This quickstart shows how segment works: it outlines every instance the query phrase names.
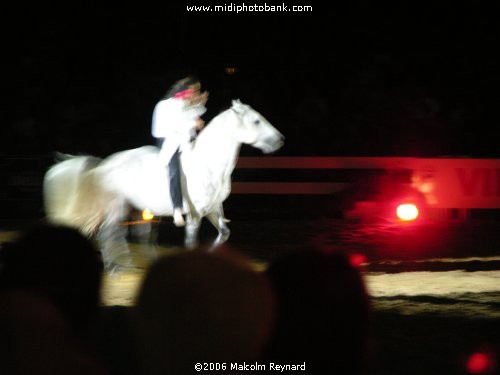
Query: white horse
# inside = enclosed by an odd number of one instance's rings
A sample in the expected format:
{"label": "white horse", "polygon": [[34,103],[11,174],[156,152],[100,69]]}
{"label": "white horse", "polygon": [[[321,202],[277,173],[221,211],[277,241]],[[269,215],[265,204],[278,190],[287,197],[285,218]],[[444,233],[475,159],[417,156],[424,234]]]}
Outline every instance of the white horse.
{"label": "white horse", "polygon": [[[44,200],[46,216],[50,221],[75,227],[88,236],[96,235],[99,240],[104,263],[108,267],[112,266],[120,255],[129,253],[123,233],[116,235],[116,230],[126,217],[131,206],[138,210],[148,209],[155,216],[173,216],[173,210],[169,193],[169,185],[166,167],[160,163],[158,147],[146,146],[116,153],[97,163],[94,157],[86,156],[69,157],[51,167],[44,177]],[[246,143],[269,154],[283,146],[284,136],[260,114],[249,106],[233,99],[232,106],[214,118],[200,134],[190,149],[184,150],[181,156],[182,176],[181,181],[186,218],[185,245],[189,250],[198,246],[198,232],[203,217],[207,217],[219,232],[210,249],[217,247],[229,238],[230,231],[225,222],[222,204],[231,192],[231,174],[235,167],[241,145]],[[116,245],[117,238],[121,243],[121,247]],[[114,240],[111,246],[110,239]]]}

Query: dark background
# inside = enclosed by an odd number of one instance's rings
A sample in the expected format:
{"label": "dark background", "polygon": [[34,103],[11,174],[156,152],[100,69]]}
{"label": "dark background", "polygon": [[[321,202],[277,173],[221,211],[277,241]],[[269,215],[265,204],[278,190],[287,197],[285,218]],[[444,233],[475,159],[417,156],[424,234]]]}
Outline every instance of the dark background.
{"label": "dark background", "polygon": [[[190,73],[196,74],[210,93],[206,121],[230,105],[231,99],[239,98],[260,112],[288,138],[279,155],[447,156],[499,157],[496,107],[498,94],[494,82],[498,67],[496,59],[498,39],[496,14],[483,3],[453,1],[415,1],[400,3],[359,0],[340,5],[315,4],[293,0],[285,5],[313,5],[312,12],[242,13],[187,12],[185,5],[153,5],[78,6],[73,3],[56,7],[47,4],[4,6],[2,19],[2,60],[1,155],[49,155],[55,150],[71,153],[89,153],[104,157],[116,151],[154,143],[149,133],[153,106],[174,81]],[[192,5],[216,5],[208,2],[193,1]],[[227,75],[226,68],[236,68],[236,74]],[[255,154],[254,150],[243,148],[243,154]]]}

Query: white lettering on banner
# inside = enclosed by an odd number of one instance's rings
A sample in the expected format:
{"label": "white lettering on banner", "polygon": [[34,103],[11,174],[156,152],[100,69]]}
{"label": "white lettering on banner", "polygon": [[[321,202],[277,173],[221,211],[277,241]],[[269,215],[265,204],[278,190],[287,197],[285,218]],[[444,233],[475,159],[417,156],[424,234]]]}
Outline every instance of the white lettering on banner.
{"label": "white lettering on banner", "polygon": [[495,169],[491,168],[473,168],[469,170],[462,168],[457,168],[456,171],[457,177],[463,193],[467,197],[471,197],[479,195],[487,197],[492,196],[500,196],[500,168]]}

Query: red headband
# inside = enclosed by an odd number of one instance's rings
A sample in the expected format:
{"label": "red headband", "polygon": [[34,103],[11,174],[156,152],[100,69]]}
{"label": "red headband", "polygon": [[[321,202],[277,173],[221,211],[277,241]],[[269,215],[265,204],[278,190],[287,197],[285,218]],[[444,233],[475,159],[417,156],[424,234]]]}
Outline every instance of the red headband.
{"label": "red headband", "polygon": [[180,99],[185,99],[191,97],[194,91],[193,89],[185,89],[185,90],[178,92],[174,95],[175,98]]}

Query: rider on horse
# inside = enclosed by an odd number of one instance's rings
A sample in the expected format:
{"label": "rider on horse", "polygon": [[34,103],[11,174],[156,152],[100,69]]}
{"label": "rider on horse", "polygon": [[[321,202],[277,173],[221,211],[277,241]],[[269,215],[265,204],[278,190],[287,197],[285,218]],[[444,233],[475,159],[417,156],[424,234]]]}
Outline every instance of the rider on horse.
{"label": "rider on horse", "polygon": [[158,140],[158,144],[161,148],[160,159],[164,165],[168,167],[168,171],[170,186],[170,195],[172,200],[174,224],[178,226],[184,226],[185,222],[182,214],[183,203],[181,186],[179,154],[185,149],[196,136],[198,131],[204,127],[204,121],[200,118],[206,111],[205,105],[208,98],[208,92],[200,92],[201,84],[196,78],[189,76],[176,82],[156,105],[154,109],[152,123],[152,135]]}

